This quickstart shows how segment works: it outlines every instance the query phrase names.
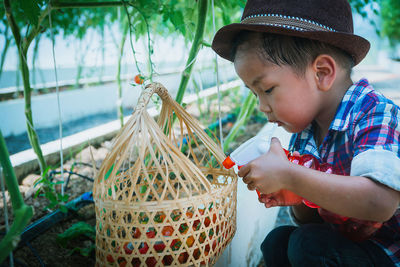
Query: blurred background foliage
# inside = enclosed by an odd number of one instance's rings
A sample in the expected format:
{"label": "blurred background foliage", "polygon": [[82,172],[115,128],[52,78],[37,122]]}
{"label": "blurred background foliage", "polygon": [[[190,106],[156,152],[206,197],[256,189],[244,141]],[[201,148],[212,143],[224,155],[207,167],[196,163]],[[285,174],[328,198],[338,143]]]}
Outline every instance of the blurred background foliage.
{"label": "blurred background foliage", "polygon": [[381,6],[382,26],[382,35],[388,37],[390,42],[394,46],[400,42],[400,0],[382,0]]}
{"label": "blurred background foliage", "polygon": [[[193,41],[196,25],[196,8],[198,1],[188,0],[158,0],[114,1],[74,0],[68,1],[52,0],[16,0],[11,2],[11,11],[20,30],[25,33],[25,38],[38,26],[37,36],[43,34],[49,37],[49,19],[45,18],[51,9],[52,28],[54,35],[71,36],[82,40],[90,30],[104,32],[104,28],[119,23],[122,33],[125,22],[124,16],[128,15],[131,23],[132,35],[136,40],[148,34],[148,28],[151,34],[157,34],[162,36],[177,35],[183,36],[186,43]],[[400,42],[400,0],[349,0],[353,10],[369,20],[376,28],[382,37],[387,37],[393,46]],[[240,20],[241,12],[245,4],[245,0],[236,1],[222,0],[215,0],[214,9],[217,29],[224,25]],[[204,35],[205,43],[209,43],[213,35],[213,26],[212,9],[210,3],[208,10]],[[0,33],[5,36],[6,40],[10,39],[9,26],[5,14],[4,5],[0,5],[1,24]]]}
{"label": "blurred background foliage", "polygon": [[400,0],[349,0],[350,3],[354,11],[361,15],[363,17],[368,19],[372,25],[374,25],[378,34],[379,35],[384,38],[387,37],[390,43],[393,47],[397,45],[400,41]]}

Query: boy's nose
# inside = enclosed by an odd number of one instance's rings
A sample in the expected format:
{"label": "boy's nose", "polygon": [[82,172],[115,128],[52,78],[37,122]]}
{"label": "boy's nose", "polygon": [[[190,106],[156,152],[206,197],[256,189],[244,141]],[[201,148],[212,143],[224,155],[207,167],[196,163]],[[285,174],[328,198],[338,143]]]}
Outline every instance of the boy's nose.
{"label": "boy's nose", "polygon": [[260,102],[259,105],[259,110],[265,114],[271,113],[272,111],[272,110],[268,104]]}

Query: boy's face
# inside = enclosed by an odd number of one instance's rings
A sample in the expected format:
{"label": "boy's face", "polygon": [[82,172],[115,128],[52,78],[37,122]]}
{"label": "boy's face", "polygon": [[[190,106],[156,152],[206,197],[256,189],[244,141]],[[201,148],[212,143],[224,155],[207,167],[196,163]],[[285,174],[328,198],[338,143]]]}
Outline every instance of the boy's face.
{"label": "boy's face", "polygon": [[310,66],[302,77],[296,73],[287,65],[279,66],[265,60],[261,60],[256,52],[248,51],[238,51],[234,63],[236,72],[246,85],[257,97],[259,101],[259,108],[268,118],[269,122],[275,122],[289,132],[296,133],[305,129],[314,119],[317,115],[322,105],[322,100],[317,88],[315,78],[315,74]]}

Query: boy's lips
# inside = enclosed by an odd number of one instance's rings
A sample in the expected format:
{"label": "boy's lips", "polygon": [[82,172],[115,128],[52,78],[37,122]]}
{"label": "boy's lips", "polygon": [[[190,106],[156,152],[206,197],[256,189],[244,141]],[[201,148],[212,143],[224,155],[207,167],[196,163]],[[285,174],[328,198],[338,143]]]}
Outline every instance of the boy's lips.
{"label": "boy's lips", "polygon": [[279,126],[282,126],[283,123],[279,121],[275,120],[269,120],[269,122],[274,123],[275,123]]}

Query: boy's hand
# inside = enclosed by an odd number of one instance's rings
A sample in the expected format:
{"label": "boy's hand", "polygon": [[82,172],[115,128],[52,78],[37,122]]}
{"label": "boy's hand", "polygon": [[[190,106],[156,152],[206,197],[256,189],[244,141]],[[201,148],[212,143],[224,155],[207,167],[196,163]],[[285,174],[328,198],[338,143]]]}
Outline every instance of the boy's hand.
{"label": "boy's hand", "polygon": [[278,206],[290,206],[302,204],[302,197],[301,197],[290,191],[285,189],[284,189],[279,190],[279,191],[268,194],[261,194],[259,200],[262,204],[263,202],[265,206],[267,208]]}
{"label": "boy's hand", "polygon": [[247,186],[249,190],[253,190],[258,189],[260,193],[269,194],[283,189],[284,185],[284,178],[288,176],[286,172],[289,168],[290,164],[278,139],[276,138],[272,138],[270,148],[268,152],[245,165],[239,170],[238,175],[239,177],[243,177],[243,181]]}

